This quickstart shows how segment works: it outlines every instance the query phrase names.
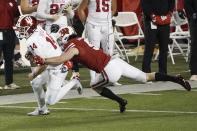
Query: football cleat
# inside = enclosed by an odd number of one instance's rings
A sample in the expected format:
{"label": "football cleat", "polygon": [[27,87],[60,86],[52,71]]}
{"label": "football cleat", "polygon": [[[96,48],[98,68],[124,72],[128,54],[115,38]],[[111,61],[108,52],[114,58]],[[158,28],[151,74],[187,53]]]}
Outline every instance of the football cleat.
{"label": "football cleat", "polygon": [[12,90],[13,89],[17,89],[21,87],[15,84],[16,83],[12,83],[8,85],[5,85],[3,89],[10,90],[8,89]]}
{"label": "football cleat", "polygon": [[50,114],[50,112],[47,108],[43,109],[36,108],[33,112],[27,113],[28,116],[33,116],[46,115]]}
{"label": "football cleat", "polygon": [[120,113],[124,113],[126,109],[126,105],[128,104],[127,100],[124,100],[123,98],[122,102],[119,103],[119,105]]}
{"label": "football cleat", "polygon": [[177,75],[179,76],[176,76],[176,80],[178,84],[182,85],[187,91],[190,91],[191,89],[191,87],[188,81],[186,81],[181,75]]}

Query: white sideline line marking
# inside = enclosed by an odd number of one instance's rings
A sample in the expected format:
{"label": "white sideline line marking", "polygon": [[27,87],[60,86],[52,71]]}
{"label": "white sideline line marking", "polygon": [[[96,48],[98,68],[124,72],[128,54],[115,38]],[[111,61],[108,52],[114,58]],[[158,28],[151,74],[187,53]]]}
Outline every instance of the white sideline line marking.
{"label": "white sideline line marking", "polygon": [[[160,110],[126,110],[126,112],[133,112],[148,113],[164,113],[179,114],[197,114],[197,112],[183,111],[168,111],[162,110],[164,111]],[[84,111],[102,111],[115,112],[119,112],[119,110],[115,109],[102,109],[86,108],[56,108],[52,107],[48,109],[57,110],[69,110]],[[0,108],[11,108],[26,109],[33,109],[37,107],[33,107],[17,106],[0,106]]]}
{"label": "white sideline line marking", "polygon": [[157,96],[161,95],[163,94],[159,94],[149,93],[131,93],[129,94],[140,95],[144,95]]}

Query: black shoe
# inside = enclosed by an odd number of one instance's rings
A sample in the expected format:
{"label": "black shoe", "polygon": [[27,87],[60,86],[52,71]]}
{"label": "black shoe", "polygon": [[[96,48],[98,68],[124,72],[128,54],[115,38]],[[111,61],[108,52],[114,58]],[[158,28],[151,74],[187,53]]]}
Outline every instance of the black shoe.
{"label": "black shoe", "polygon": [[124,100],[120,103],[119,104],[120,113],[124,113],[126,109],[126,105],[128,104],[127,100]]}
{"label": "black shoe", "polygon": [[177,77],[177,83],[183,86],[187,91],[191,91],[191,87],[188,81],[187,81],[180,75],[178,76]]}

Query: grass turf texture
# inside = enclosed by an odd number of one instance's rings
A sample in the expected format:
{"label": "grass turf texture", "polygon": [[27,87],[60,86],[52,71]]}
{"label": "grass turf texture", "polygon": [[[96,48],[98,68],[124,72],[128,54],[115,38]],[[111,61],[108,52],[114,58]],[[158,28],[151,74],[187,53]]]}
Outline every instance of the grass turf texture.
{"label": "grass turf texture", "polygon": [[[32,90],[29,84],[29,79],[28,81],[27,75],[30,71],[30,69],[25,69],[23,70],[15,70],[14,78],[14,82],[17,84],[21,87],[20,89],[12,90],[2,90],[0,91],[0,95],[18,94],[23,93],[32,92]],[[175,60],[176,64],[174,65],[173,66],[169,57],[168,60],[168,73],[171,74],[175,75],[176,74],[180,74],[184,76],[187,80],[189,78],[190,74],[189,72],[184,72],[189,70],[188,67],[188,63],[186,63],[182,56],[175,56]],[[85,68],[80,68],[81,80],[83,87],[89,87],[90,78],[89,74],[89,70]],[[130,64],[140,69],[141,69],[142,59],[142,57],[139,57],[137,61],[134,61],[134,57],[130,57]],[[134,84],[138,82],[125,78],[121,78],[119,82],[123,84]],[[4,75],[2,70],[0,73],[0,86],[3,86],[4,84]],[[158,65],[157,61],[156,61],[152,63],[152,71],[158,71]],[[68,79],[69,79],[71,74],[70,72],[67,78]]]}
{"label": "grass turf texture", "polygon": [[[197,131],[196,119],[197,121],[197,105],[195,100],[197,99],[197,92],[195,91],[190,92],[173,90],[174,91],[151,92],[157,95],[142,95],[126,94],[121,96],[128,100],[127,111],[121,115],[118,111],[118,107],[117,103],[107,99],[97,99],[103,97],[93,97],[90,99],[85,98],[64,100],[54,106],[50,106],[51,114],[46,116],[32,117],[26,116],[26,112],[27,113],[33,110],[37,103],[25,103],[21,104],[11,105],[9,106],[28,107],[33,107],[31,108],[16,108],[0,107],[0,131],[67,131]],[[159,111],[170,111],[168,112],[157,112]],[[149,111],[158,111],[156,112],[147,112]],[[187,112],[195,112],[190,114]],[[178,111],[176,112],[170,112],[172,111]]]}

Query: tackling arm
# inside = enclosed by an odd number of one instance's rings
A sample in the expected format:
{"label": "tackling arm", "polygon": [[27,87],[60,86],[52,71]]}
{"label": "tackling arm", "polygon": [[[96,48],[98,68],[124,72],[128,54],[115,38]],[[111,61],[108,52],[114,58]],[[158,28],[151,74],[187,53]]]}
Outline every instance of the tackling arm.
{"label": "tackling arm", "polygon": [[70,48],[69,50],[61,54],[60,56],[48,58],[45,58],[44,61],[45,64],[54,65],[58,65],[63,63],[73,58],[74,56],[79,54],[79,50],[76,48]]}

